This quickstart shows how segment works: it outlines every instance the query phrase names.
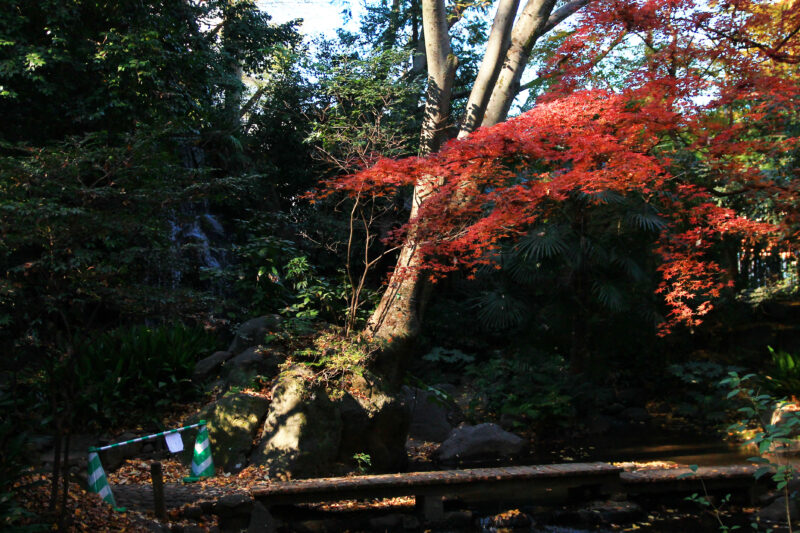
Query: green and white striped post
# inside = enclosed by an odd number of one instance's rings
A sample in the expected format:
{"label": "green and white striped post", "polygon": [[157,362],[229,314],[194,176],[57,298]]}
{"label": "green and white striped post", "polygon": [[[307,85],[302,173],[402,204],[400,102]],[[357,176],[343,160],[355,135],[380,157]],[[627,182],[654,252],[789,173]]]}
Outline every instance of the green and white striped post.
{"label": "green and white striped post", "polygon": [[98,494],[105,501],[115,509],[125,511],[121,508],[118,508],[104,471],[99,457],[97,448],[89,448],[88,473],[88,487],[90,492]]}
{"label": "green and white striped post", "polygon": [[198,433],[194,447],[191,467],[192,475],[184,478],[183,482],[194,482],[214,475],[214,467],[207,426],[205,425],[205,421],[199,421],[203,424]]}
{"label": "green and white striped post", "polygon": [[164,437],[169,434],[179,433],[196,427],[200,428],[195,445],[192,463],[192,476],[185,478],[184,481],[196,481],[214,475],[214,471],[206,420],[200,420],[199,422],[187,426],[100,447],[89,447],[89,462],[88,471],[89,491],[100,495],[102,499],[114,507],[118,511],[123,512],[127,509],[117,507],[100,460],[98,452],[138,442]]}

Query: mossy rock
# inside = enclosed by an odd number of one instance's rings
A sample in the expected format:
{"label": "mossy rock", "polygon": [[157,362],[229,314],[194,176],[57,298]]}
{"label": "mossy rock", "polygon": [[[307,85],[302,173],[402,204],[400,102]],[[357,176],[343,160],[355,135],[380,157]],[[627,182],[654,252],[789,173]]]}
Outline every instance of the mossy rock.
{"label": "mossy rock", "polygon": [[[186,424],[195,423],[200,420],[207,420],[213,458],[217,471],[236,472],[247,466],[247,459],[252,448],[252,442],[271,403],[267,398],[241,393],[226,396],[202,408],[200,412],[189,419]],[[188,463],[191,459],[191,445],[184,456]],[[193,431],[192,440],[197,435]]]}
{"label": "mossy rock", "polygon": [[323,388],[313,383],[311,371],[302,366],[294,366],[280,377],[272,391],[272,401],[262,433],[261,441],[251,457],[251,463],[268,466],[270,476],[281,478],[299,478],[321,476],[331,471],[339,450],[342,432],[342,425],[340,413]]}

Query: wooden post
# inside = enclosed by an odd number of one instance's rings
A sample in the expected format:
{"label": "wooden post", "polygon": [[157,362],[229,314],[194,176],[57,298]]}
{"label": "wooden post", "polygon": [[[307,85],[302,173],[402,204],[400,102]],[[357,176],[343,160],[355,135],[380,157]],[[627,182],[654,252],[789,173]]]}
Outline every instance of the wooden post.
{"label": "wooden post", "polygon": [[429,494],[419,495],[418,493],[415,497],[417,511],[421,514],[425,522],[438,522],[444,519],[444,515],[443,496],[436,494]]}
{"label": "wooden post", "polygon": [[158,461],[151,462],[151,478],[153,490],[154,506],[155,516],[162,521],[166,521],[167,515],[165,502],[162,469],[162,464]]}

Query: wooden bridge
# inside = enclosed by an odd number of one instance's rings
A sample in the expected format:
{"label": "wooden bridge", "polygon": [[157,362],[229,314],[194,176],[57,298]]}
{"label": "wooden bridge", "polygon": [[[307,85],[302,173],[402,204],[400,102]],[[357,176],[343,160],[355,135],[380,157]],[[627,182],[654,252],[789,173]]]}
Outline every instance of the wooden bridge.
{"label": "wooden bridge", "polygon": [[[750,465],[702,467],[693,472],[687,468],[658,469],[631,471],[607,463],[596,462],[495,468],[486,468],[312,479],[268,483],[234,491],[220,487],[206,489],[197,485],[166,485],[167,507],[177,507],[186,503],[204,502],[209,512],[219,505],[225,505],[225,499],[238,498],[237,504],[258,501],[267,508],[293,504],[411,496],[415,497],[417,509],[426,521],[436,521],[444,517],[444,500],[458,500],[466,505],[491,501],[553,503],[587,500],[620,493],[630,496],[684,494],[703,491],[703,484],[708,492],[739,493],[752,500],[765,485],[767,476],[758,484],[754,478],[755,467]],[[133,486],[125,485],[113,488],[119,504],[131,507],[150,507],[153,500],[149,485]]]}
{"label": "wooden bridge", "polygon": [[520,497],[549,500],[560,499],[575,491],[579,491],[587,496],[596,495],[612,490],[619,481],[622,468],[605,463],[573,463],[567,464],[497,468],[486,468],[362,476],[355,477],[314,479],[272,483],[251,489],[252,496],[266,505],[273,505],[367,498],[388,498],[402,496],[414,496],[419,509],[427,520],[437,521],[443,517],[443,502],[445,497],[456,498],[466,501],[491,500],[503,500],[512,496],[516,499]]}

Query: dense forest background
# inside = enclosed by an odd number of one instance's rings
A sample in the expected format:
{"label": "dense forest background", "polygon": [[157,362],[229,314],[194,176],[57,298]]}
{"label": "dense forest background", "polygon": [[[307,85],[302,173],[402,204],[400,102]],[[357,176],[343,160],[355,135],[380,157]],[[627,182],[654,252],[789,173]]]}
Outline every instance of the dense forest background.
{"label": "dense forest background", "polygon": [[[46,0],[3,5],[0,15],[0,321],[1,492],[7,493],[24,464],[29,437],[46,434],[68,440],[71,433],[117,429],[134,421],[158,429],[161,412],[205,394],[190,379],[196,361],[229,343],[238,325],[253,317],[277,313],[283,320],[268,341],[302,353],[319,331],[354,339],[364,332],[400,252],[394,237],[412,213],[412,184],[364,197],[334,186],[385,158],[425,155],[459,134],[489,38],[493,12],[489,3],[448,3],[449,55],[459,58],[448,82],[450,104],[434,147],[424,133],[430,116],[432,67],[424,62],[423,4],[417,0],[367,3],[360,30],[326,40],[303,40],[297,22],[277,25],[250,0],[121,0],[117,2]],[[750,156],[735,153],[731,160],[747,160],[751,181],[725,181],[726,170],[692,140],[675,133],[669,152],[671,174],[713,192],[712,204],[773,227],[762,236],[725,234],[707,245],[707,260],[724,270],[724,283],[701,321],[673,324],[670,335],[661,335],[671,312],[658,291],[663,276],[656,250],[670,219],[663,206],[642,195],[609,191],[602,201],[576,190],[512,238],[499,239],[490,261],[442,277],[420,289],[419,329],[405,345],[398,381],[426,386],[469,383],[476,398],[475,420],[500,420],[510,428],[544,428],[553,433],[576,430],[621,388],[671,397],[677,414],[699,427],[712,427],[726,410],[713,385],[732,368],[771,375],[776,394],[794,394],[800,379],[800,267],[797,244],[798,101],[776,101],[763,92],[765,104],[758,111],[761,122],[750,122],[755,101],[739,96],[706,111],[749,144]],[[509,115],[518,116],[559,91],[597,89],[625,93],[636,74],[671,45],[633,18],[621,37],[599,36],[583,51],[573,41],[591,20],[565,18],[532,44],[528,70]],[[775,79],[797,80],[797,2],[709,2],[709,11],[747,21],[746,34],[719,37],[743,57],[761,50],[752,43],[784,41],[767,62]],[[697,56],[678,67],[686,78],[735,79],[737,65]],[[549,10],[580,9],[591,2],[549,2]],[[713,100],[719,94],[699,94],[695,100]]]}

